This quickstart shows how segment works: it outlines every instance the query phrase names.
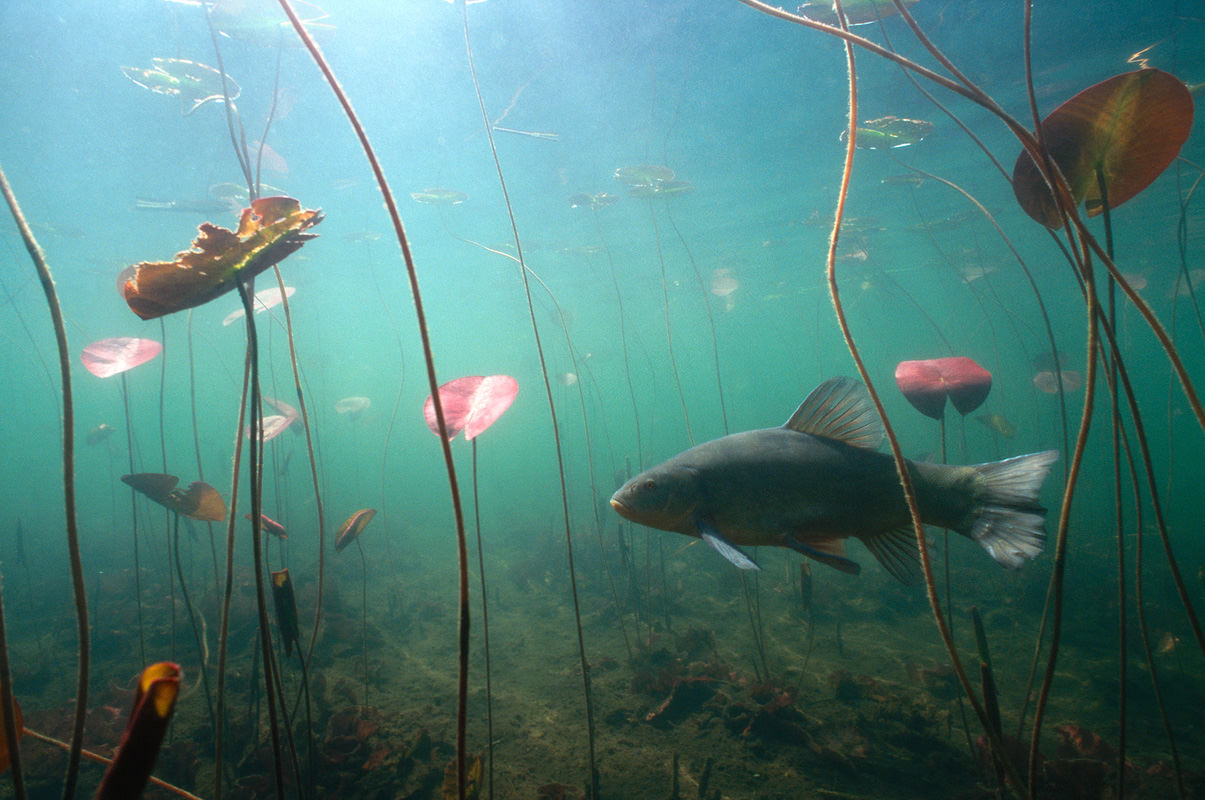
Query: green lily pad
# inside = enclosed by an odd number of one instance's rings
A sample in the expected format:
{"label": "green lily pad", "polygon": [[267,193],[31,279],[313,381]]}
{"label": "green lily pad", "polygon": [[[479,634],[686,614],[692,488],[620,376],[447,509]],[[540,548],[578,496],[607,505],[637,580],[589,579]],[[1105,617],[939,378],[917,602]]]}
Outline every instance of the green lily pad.
{"label": "green lily pad", "polygon": [[639,165],[618,168],[615,172],[613,178],[628,186],[649,185],[662,181],[672,181],[675,177],[674,171],[668,167],[656,165]]}
{"label": "green lily pad", "polygon": [[[1113,77],[1089,87],[1059,106],[1041,124],[1045,145],[1068,184],[1075,205],[1084,202],[1089,217],[1104,211],[1097,170],[1105,181],[1109,208],[1117,207],[1148,187],[1176,157],[1191,131],[1194,107],[1188,88],[1173,75],[1156,69],[1143,69]],[[1062,224],[1062,214],[1046,182],[1028,152],[1022,151],[1016,162],[1013,175],[1014,192],[1022,208],[1035,220],[1054,229]]]}
{"label": "green lily pad", "polygon": [[467,194],[455,190],[440,188],[429,188],[421,191],[411,193],[411,198],[418,202],[436,205],[450,205],[464,203],[468,198]]}
{"label": "green lily pad", "polygon": [[[880,19],[896,16],[899,12],[892,0],[842,0],[842,6],[849,25],[859,25],[872,23]],[[839,21],[834,9],[834,3],[830,0],[808,0],[797,8],[799,14],[819,22],[836,26]],[[902,4],[906,7],[914,5],[919,0],[902,0]]]}
{"label": "green lily pad", "polygon": [[132,310],[143,319],[153,319],[178,311],[202,305],[234,288],[238,280],[248,280],[287,257],[317,235],[306,231],[324,218],[320,210],[302,210],[298,201],[289,197],[259,198],[243,211],[237,233],[207,222],[202,224],[192,249],[178,253],[172,262],[142,262],[123,271],[118,278],[119,289]]}
{"label": "green lily pad", "polygon": [[[889,115],[881,118],[865,121],[857,128],[857,147],[861,149],[886,149],[910,146],[918,143],[931,133],[934,127],[931,122],[897,117]],[[844,142],[846,133],[844,130],[839,138]]]}

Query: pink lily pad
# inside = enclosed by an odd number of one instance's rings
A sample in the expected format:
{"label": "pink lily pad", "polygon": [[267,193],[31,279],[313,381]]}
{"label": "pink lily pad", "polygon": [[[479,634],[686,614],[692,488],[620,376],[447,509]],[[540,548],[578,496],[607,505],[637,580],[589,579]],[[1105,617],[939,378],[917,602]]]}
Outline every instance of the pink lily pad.
{"label": "pink lily pad", "polygon": [[[510,407],[518,392],[518,384],[514,378],[506,375],[466,376],[440,385],[439,392],[448,429],[447,433],[450,440],[463,430],[466,440],[471,440],[487,429]],[[427,424],[434,434],[440,435],[434,409],[433,398],[429,396],[424,405],[424,416]]]}
{"label": "pink lily pad", "polygon": [[964,415],[978,408],[990,392],[992,377],[988,371],[968,357],[950,357],[917,361],[903,361],[897,366],[895,374],[897,385],[908,400],[918,411],[934,419],[940,419],[944,412],[945,401],[947,397],[959,412]]}
{"label": "pink lily pad", "polygon": [[86,346],[81,354],[81,360],[88,371],[100,378],[107,378],[138,366],[156,357],[162,350],[162,345],[157,341],[133,337],[115,337],[96,341]]}

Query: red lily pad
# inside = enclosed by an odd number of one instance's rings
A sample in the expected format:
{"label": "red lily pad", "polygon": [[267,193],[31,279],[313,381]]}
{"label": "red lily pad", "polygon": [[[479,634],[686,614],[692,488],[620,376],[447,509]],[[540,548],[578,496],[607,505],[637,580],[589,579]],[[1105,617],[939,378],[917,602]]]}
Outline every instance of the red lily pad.
{"label": "red lily pad", "polygon": [[257,199],[242,214],[237,233],[207,222],[202,224],[192,249],[178,253],[172,262],[142,262],[123,271],[119,277],[119,288],[131,309],[142,319],[153,319],[178,311],[202,305],[234,288],[238,280],[249,280],[294,252],[317,235],[306,231],[324,219],[320,210],[302,210],[298,201],[289,197],[270,197]]}
{"label": "red lily pad", "polygon": [[100,378],[107,378],[138,366],[156,357],[162,350],[162,344],[154,340],[132,337],[115,337],[96,341],[86,346],[81,354],[81,360],[88,371]]}
{"label": "red lily pad", "polygon": [[[1111,77],[1086,89],[1059,106],[1042,123],[1043,137],[1051,156],[1068,183],[1075,205],[1085,201],[1088,216],[1099,215],[1104,209],[1097,173],[1098,168],[1105,181],[1109,209],[1119,206],[1150,185],[1178,155],[1191,130],[1194,108],[1192,97],[1186,86],[1173,75],[1156,69],[1143,69]],[[1053,195],[1027,151],[1021,151],[1013,172],[1014,193],[1023,209],[1035,220],[1053,229],[1062,224],[1062,216]]]}
{"label": "red lily pad", "polygon": [[[487,429],[510,407],[518,392],[518,385],[515,378],[505,375],[469,376],[456,379],[440,386],[439,393],[450,440],[463,430],[466,440],[471,440]],[[423,408],[426,424],[438,437],[439,429],[435,414],[433,400],[429,395]]]}
{"label": "red lily pad", "polygon": [[352,514],[342,525],[336,535],[335,546],[336,554],[355,540],[376,514],[376,509],[362,509]]}
{"label": "red lily pad", "polygon": [[978,408],[990,392],[992,377],[988,371],[968,357],[950,357],[917,361],[903,361],[897,366],[895,374],[897,385],[908,400],[918,411],[934,419],[941,419],[947,396],[959,412],[964,415]]}

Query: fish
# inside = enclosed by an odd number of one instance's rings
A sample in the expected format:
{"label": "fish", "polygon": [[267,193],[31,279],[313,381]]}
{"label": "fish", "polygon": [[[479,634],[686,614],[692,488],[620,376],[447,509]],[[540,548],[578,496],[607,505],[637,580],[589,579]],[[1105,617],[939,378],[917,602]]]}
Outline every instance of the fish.
{"label": "fish", "polygon": [[[919,571],[919,558],[909,513],[892,456],[877,451],[886,432],[863,384],[849,377],[836,377],[817,386],[782,427],[741,432],[700,444],[632,478],[615,492],[610,503],[618,515],[644,526],[700,538],[740,569],[760,569],[739,546],[783,546],[848,574],[859,574],[861,566],[845,554],[845,539],[858,538],[894,577],[907,584],[914,581]],[[907,460],[922,522],[950,529],[979,543],[998,564],[1014,570],[1044,551],[1046,510],[1037,496],[1059,452],[1050,450],[972,466],[925,464]]]}
{"label": "fish", "polygon": [[996,433],[1007,439],[1015,438],[1016,432],[1015,426],[1011,423],[1002,415],[988,412],[975,417],[978,421]]}
{"label": "fish", "polygon": [[114,427],[105,423],[100,423],[89,430],[86,437],[86,441],[88,445],[95,445],[108,439],[114,432]]}
{"label": "fish", "polygon": [[1180,643],[1180,638],[1166,631],[1160,640],[1156,650],[1157,654],[1164,655],[1173,652]]}

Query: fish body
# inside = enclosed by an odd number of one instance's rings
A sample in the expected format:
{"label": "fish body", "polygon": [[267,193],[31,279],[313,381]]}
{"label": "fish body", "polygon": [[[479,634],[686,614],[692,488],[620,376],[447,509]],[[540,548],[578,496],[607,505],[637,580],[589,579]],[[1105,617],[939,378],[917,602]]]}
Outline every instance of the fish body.
{"label": "fish body", "polygon": [[[656,528],[702,538],[742,569],[757,567],[738,546],[785,546],[846,572],[857,573],[861,567],[845,556],[844,539],[859,538],[894,576],[906,581],[915,575],[917,552],[908,509],[891,456],[877,451],[884,430],[863,385],[850,378],[833,378],[816,389],[784,426],[734,434],[698,445],[631,479],[612,496],[611,504],[624,518]],[[914,485],[921,518],[925,523],[952,529],[979,542],[999,564],[1013,569],[1043,551],[1045,513],[1036,496],[1058,452],[1049,451],[976,466],[952,466],[906,461]]]}

